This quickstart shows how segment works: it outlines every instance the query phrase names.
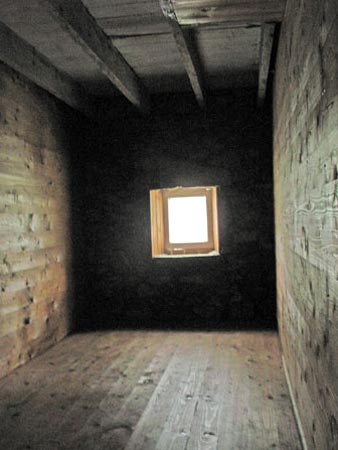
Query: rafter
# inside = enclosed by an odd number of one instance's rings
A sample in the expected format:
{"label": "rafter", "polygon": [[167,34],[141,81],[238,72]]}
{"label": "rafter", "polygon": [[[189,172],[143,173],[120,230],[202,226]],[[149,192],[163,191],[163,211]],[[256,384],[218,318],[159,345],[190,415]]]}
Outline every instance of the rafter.
{"label": "rafter", "polygon": [[263,104],[265,99],[267,87],[271,57],[273,42],[275,28],[275,24],[263,24],[261,28],[260,54],[259,74],[258,85],[258,95],[257,93],[258,100],[258,104],[261,105]]}
{"label": "rafter", "polygon": [[96,117],[96,106],[93,100],[87,94],[84,89],[71,78],[54,67],[48,59],[35,50],[36,49],[21,38],[7,26],[0,22],[0,60],[18,72],[25,76],[34,83],[73,108],[80,111],[90,117]]}
{"label": "rafter", "polygon": [[201,70],[196,48],[186,32],[182,29],[178,23],[172,4],[170,0],[160,0],[160,6],[171,27],[173,36],[175,40],[177,48],[181,56],[181,59],[189,79],[193,91],[197,101],[202,109],[205,105],[205,94],[203,86]]}
{"label": "rafter", "polygon": [[50,11],[55,19],[62,27],[86,53],[101,71],[131,103],[143,111],[147,111],[149,107],[149,99],[145,89],[137,76],[120,53],[114,46],[85,7],[80,0],[41,0],[50,7]]}

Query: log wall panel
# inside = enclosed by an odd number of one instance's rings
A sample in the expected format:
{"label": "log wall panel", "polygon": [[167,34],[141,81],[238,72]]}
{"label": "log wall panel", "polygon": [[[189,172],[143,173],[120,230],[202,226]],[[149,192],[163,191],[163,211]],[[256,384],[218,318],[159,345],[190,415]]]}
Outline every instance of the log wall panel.
{"label": "log wall panel", "polygon": [[75,113],[4,65],[0,65],[0,81],[2,92],[0,103],[0,378],[62,338],[69,332],[71,324],[71,303],[72,283],[70,277],[71,250],[70,245],[70,160],[69,156],[74,137],[70,132]]}
{"label": "log wall panel", "polygon": [[274,95],[274,161],[278,315],[283,352],[308,449],[338,449],[338,388],[337,384],[338,370],[337,342],[338,338],[338,259],[338,131],[337,127],[338,107],[338,52],[337,48],[338,32],[338,3],[334,0],[317,1],[313,0],[302,1],[288,0],[285,22],[282,27],[277,62]]}

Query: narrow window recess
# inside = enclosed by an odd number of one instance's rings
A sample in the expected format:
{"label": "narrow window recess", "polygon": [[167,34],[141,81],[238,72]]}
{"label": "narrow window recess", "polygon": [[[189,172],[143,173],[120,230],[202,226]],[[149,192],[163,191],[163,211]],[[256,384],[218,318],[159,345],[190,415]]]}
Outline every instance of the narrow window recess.
{"label": "narrow window recess", "polygon": [[151,219],[152,253],[152,258],[160,258],[204,256],[215,256],[219,255],[218,219],[217,210],[217,186],[208,186],[204,187],[181,187],[151,190],[150,195]]}

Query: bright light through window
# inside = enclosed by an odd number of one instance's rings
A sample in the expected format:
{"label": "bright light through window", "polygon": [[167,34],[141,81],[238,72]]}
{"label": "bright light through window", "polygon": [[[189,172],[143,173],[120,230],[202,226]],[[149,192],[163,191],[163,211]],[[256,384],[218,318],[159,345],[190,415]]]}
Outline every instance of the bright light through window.
{"label": "bright light through window", "polygon": [[207,209],[207,201],[205,196],[192,196],[188,197],[173,197],[168,199],[168,211],[169,233],[169,242],[173,244],[194,243],[201,243],[208,242],[208,232]]}

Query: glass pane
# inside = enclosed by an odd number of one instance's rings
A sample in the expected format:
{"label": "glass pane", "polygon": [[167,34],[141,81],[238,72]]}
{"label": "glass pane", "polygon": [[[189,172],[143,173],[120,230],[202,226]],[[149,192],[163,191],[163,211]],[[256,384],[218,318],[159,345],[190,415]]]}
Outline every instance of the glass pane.
{"label": "glass pane", "polygon": [[192,243],[201,243],[208,242],[207,203],[206,196],[196,196],[192,197],[174,197],[168,199],[168,210],[169,232],[169,242],[173,244]]}

